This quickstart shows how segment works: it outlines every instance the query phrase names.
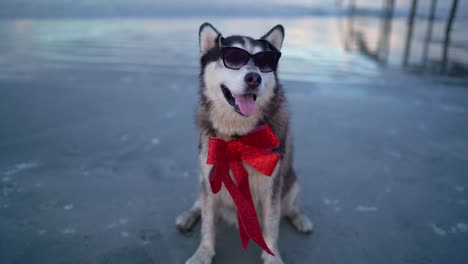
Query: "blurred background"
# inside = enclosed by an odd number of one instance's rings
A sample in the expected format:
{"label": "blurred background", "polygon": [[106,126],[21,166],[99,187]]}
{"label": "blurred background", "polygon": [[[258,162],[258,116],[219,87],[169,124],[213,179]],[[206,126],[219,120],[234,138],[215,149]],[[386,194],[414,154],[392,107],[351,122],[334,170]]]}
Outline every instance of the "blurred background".
{"label": "blurred background", "polygon": [[[302,186],[301,205],[317,226],[313,236],[301,236],[285,223],[281,223],[280,248],[285,263],[468,263],[468,221],[468,2],[461,0],[324,0],[264,1],[74,0],[1,0],[0,5],[0,263],[183,263],[195,250],[199,242],[199,225],[188,236],[177,233],[174,223],[175,216],[189,207],[196,197],[199,169],[197,152],[198,136],[194,121],[198,97],[198,26],[209,21],[225,35],[238,34],[260,37],[276,24],[283,24],[287,30],[278,74],[285,86],[292,117],[292,128],[295,139],[295,165]],[[241,249],[237,231],[222,225],[218,229],[216,263],[260,263],[260,250],[252,243],[246,252]]]}

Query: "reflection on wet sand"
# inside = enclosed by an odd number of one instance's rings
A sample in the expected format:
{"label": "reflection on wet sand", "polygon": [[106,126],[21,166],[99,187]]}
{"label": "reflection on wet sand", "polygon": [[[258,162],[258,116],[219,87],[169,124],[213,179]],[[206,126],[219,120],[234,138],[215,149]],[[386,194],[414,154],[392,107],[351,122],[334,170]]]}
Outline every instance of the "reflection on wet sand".
{"label": "reflection on wet sand", "polygon": [[[94,20],[20,20],[0,22],[0,37],[5,40],[0,51],[0,78],[6,79],[17,78],[40,78],[45,75],[57,78],[64,72],[68,75],[75,75],[81,72],[104,71],[130,72],[164,74],[176,73],[189,75],[198,71],[198,48],[197,35],[198,27],[205,19],[198,18],[185,20],[169,19]],[[331,82],[346,80],[350,82],[368,82],[376,79],[379,75],[379,70],[374,63],[356,54],[346,53],[342,48],[342,36],[336,18],[318,17],[317,18],[281,19],[270,18],[256,19],[237,18],[227,19],[208,19],[226,35],[239,33],[239,29],[247,29],[244,34],[260,37],[271,25],[281,23],[286,27],[287,33],[281,67],[281,72],[284,78],[298,81]]]}

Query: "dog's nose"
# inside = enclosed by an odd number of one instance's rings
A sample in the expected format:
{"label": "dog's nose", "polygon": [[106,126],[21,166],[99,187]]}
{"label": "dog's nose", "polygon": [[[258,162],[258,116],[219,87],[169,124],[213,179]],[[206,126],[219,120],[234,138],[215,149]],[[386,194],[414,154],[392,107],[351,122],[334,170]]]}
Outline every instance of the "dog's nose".
{"label": "dog's nose", "polygon": [[258,87],[261,83],[262,80],[260,74],[259,74],[255,72],[249,72],[245,77],[245,81],[250,89],[254,89]]}

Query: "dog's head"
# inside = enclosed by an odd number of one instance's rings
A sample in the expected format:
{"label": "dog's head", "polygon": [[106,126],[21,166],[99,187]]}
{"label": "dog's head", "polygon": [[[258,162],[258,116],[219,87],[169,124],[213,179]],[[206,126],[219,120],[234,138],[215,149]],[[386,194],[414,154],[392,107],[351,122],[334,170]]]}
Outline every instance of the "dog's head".
{"label": "dog's head", "polygon": [[277,85],[276,67],[281,55],[280,51],[284,37],[284,30],[282,26],[278,25],[274,27],[259,39],[243,36],[236,36],[223,37],[220,32],[210,24],[206,23],[200,27],[199,38],[202,73],[201,74],[203,89],[202,94],[211,105],[213,113],[221,118],[227,118],[234,122],[244,122],[261,118],[262,112],[273,95],[273,91]]}

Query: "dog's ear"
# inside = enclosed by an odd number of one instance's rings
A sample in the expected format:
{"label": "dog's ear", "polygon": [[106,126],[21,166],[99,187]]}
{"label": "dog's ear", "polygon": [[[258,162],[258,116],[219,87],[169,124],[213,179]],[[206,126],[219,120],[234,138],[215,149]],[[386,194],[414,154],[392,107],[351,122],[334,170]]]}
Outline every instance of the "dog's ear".
{"label": "dog's ear", "polygon": [[212,25],[208,23],[205,23],[200,26],[199,33],[200,54],[200,56],[202,56],[211,49],[215,47],[217,44],[216,42],[221,34]]}
{"label": "dog's ear", "polygon": [[273,46],[279,50],[281,49],[283,41],[285,36],[284,29],[282,25],[277,25],[274,27],[260,39],[263,39],[269,41]]}

